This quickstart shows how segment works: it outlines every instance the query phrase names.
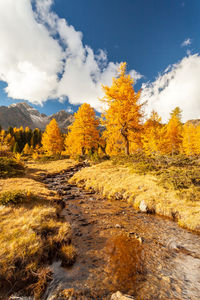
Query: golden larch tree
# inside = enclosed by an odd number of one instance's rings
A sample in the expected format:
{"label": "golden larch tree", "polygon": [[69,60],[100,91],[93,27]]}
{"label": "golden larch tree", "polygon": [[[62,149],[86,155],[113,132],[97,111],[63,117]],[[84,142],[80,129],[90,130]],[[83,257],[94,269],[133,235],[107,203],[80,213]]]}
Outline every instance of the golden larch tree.
{"label": "golden larch tree", "polygon": [[193,155],[198,154],[200,153],[199,149],[200,143],[200,133],[199,135],[200,126],[196,126],[193,124],[189,122],[187,122],[183,127],[183,136],[182,147],[183,153],[185,153],[187,155]]}
{"label": "golden larch tree", "polygon": [[[138,134],[142,128],[141,121],[143,117],[142,106],[139,102],[140,96],[140,92],[136,93],[133,87],[133,80],[130,75],[126,75],[126,63],[121,63],[119,69],[117,78],[113,78],[112,86],[103,86],[103,91],[105,92],[105,96],[101,100],[106,103],[107,108],[103,114],[104,124],[105,124],[107,133],[105,133],[107,145],[107,149],[113,150],[110,152],[114,152],[113,147],[120,148],[128,155],[130,154],[130,144],[134,139],[134,134]],[[110,148],[110,143],[113,145]]]}
{"label": "golden larch tree", "polygon": [[31,149],[28,143],[26,143],[23,149],[22,153],[26,155],[30,154],[31,150]]}
{"label": "golden larch tree", "polygon": [[161,119],[158,114],[157,112],[153,111],[152,112],[149,119],[145,122],[142,137],[142,142],[145,153],[146,153],[149,155],[153,153],[157,153],[160,149],[161,128],[162,128]]}
{"label": "golden larch tree", "polygon": [[165,137],[165,149],[166,153],[172,154],[179,153],[181,148],[182,140],[182,129],[183,131],[181,120],[181,111],[179,107],[176,107],[170,114],[171,116],[168,123],[165,128],[166,132]]}
{"label": "golden larch tree", "polygon": [[84,103],[78,110],[74,115],[75,120],[71,126],[69,126],[69,131],[67,135],[65,140],[66,152],[70,154],[71,155],[83,155],[90,150],[94,151],[98,149],[99,141],[100,143],[100,137],[98,128],[99,124],[99,120],[96,118],[94,109],[88,104]]}
{"label": "golden larch tree", "polygon": [[50,154],[60,154],[63,149],[63,137],[62,137],[60,129],[55,119],[52,119],[48,125],[47,124],[46,129],[42,137],[42,143],[43,149],[49,153]]}
{"label": "golden larch tree", "polygon": [[199,155],[200,155],[200,123],[196,128],[196,154]]}
{"label": "golden larch tree", "polygon": [[6,131],[2,129],[0,132],[0,146],[2,150],[2,146],[3,147],[6,136]]}

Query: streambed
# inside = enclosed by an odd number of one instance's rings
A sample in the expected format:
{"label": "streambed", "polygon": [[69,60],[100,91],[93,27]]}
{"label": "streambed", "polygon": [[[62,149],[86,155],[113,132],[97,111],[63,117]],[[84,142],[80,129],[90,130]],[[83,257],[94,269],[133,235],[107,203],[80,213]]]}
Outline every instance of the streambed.
{"label": "streambed", "polygon": [[81,168],[81,165],[64,172],[46,177],[44,180],[49,189],[56,190],[60,196],[64,204],[62,214],[71,225],[72,231],[72,244],[76,247],[78,254],[77,260],[74,265],[68,268],[63,268],[60,261],[55,261],[51,266],[53,273],[53,280],[46,291],[44,299],[60,299],[55,296],[58,290],[73,288],[76,292],[77,296],[72,299],[110,299],[111,294],[120,288],[112,285],[112,274],[109,275],[106,269],[108,259],[105,253],[105,248],[107,243],[111,237],[116,236],[122,233],[130,234],[134,234],[142,240],[144,249],[144,270],[143,274],[139,274],[135,281],[133,290],[127,290],[126,292],[133,295],[135,299],[187,299],[195,300],[200,299],[200,236],[181,228],[174,222],[165,218],[153,215],[145,214],[136,211],[127,202],[119,201],[108,201],[92,191],[85,191],[74,185],[68,184],[68,179]]}

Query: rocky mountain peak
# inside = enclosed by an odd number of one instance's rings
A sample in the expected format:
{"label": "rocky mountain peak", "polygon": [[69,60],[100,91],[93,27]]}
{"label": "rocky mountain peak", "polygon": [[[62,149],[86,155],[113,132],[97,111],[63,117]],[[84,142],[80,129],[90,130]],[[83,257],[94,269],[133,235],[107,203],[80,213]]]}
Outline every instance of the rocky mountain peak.
{"label": "rocky mountain peak", "polygon": [[18,127],[23,126],[24,128],[27,126],[32,129],[37,128],[44,130],[47,124],[54,118],[55,118],[62,131],[65,132],[67,131],[67,127],[73,122],[73,115],[69,113],[64,110],[62,110],[50,116],[46,116],[45,114],[42,114],[37,110],[30,105],[24,102],[19,102],[21,103],[12,104],[8,107],[4,106],[0,106],[0,124],[4,130],[8,129],[10,126],[14,127]]}

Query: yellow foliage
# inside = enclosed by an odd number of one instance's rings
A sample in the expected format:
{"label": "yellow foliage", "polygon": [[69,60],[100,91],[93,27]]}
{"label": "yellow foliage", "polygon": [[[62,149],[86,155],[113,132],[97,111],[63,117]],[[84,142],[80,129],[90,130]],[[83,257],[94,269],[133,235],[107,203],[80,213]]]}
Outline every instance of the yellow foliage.
{"label": "yellow foliage", "polygon": [[77,113],[74,114],[75,119],[74,123],[69,127],[69,132],[65,140],[66,151],[71,155],[83,155],[88,151],[97,149],[100,141],[100,138],[98,129],[99,121],[95,116],[95,112],[93,108],[88,104],[84,103],[79,109]]}
{"label": "yellow foliage", "polygon": [[30,130],[28,126],[25,128],[25,132],[29,132],[29,130]]}
{"label": "yellow foliage", "polygon": [[37,152],[33,152],[32,156],[33,160],[37,160],[39,158],[39,154]]}
{"label": "yellow foliage", "polygon": [[142,142],[145,153],[150,154],[158,152],[160,147],[161,129],[162,126],[160,122],[161,122],[161,118],[158,116],[157,112],[153,111],[152,112],[150,118],[145,122],[144,127],[144,132],[142,135]]}
{"label": "yellow foliage", "polygon": [[15,153],[15,155],[14,155],[16,160],[19,162],[21,159],[21,154],[19,153]]}
{"label": "yellow foliage", "polygon": [[171,154],[178,153],[180,152],[182,141],[182,124],[180,118],[181,120],[181,112],[179,108],[177,107],[172,111],[171,116],[171,117],[168,123],[165,128],[165,145],[164,149],[165,153]]}
{"label": "yellow foliage", "polygon": [[194,126],[194,125],[190,123],[186,123],[183,127],[183,134],[182,151],[187,155],[191,155],[200,154],[200,125],[198,126]]}
{"label": "yellow foliage", "polygon": [[50,123],[46,126],[46,129],[42,137],[42,144],[45,151],[46,151],[50,154],[60,154],[63,149],[63,139],[59,128],[57,123],[55,119],[52,119]]}
{"label": "yellow foliage", "polygon": [[141,131],[141,122],[143,115],[141,108],[142,108],[142,104],[139,103],[140,93],[141,92],[135,93],[133,86],[133,80],[130,75],[126,75],[126,63],[122,63],[119,68],[119,74],[118,78],[113,78],[113,82],[111,87],[103,86],[103,88],[105,95],[102,100],[107,104],[108,109],[104,113],[104,123],[106,127],[106,133],[103,135],[106,137],[107,149],[107,153],[111,154],[120,152],[125,151],[126,155],[130,153],[130,143],[135,141],[133,133],[137,133]]}
{"label": "yellow foliage", "polygon": [[1,148],[3,146],[6,135],[6,134],[5,130],[1,130],[0,133],[0,142]]}
{"label": "yellow foliage", "polygon": [[29,144],[27,142],[26,145],[25,145],[23,150],[23,154],[30,154],[31,149],[30,148]]}
{"label": "yellow foliage", "polygon": [[196,128],[196,146],[197,144],[196,149],[196,154],[200,155],[200,123]]}

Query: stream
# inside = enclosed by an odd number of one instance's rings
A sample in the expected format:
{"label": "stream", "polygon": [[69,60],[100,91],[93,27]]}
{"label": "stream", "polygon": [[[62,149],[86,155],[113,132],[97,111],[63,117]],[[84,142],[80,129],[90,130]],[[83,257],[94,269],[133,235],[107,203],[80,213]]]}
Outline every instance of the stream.
{"label": "stream", "polygon": [[106,244],[112,236],[116,236],[122,233],[134,234],[142,240],[144,251],[144,274],[139,274],[134,283],[134,291],[124,291],[133,295],[134,299],[177,299],[181,300],[183,299],[200,300],[200,236],[179,227],[175,222],[158,216],[136,212],[129,203],[120,200],[110,201],[101,197],[101,195],[92,191],[85,191],[74,185],[68,183],[69,178],[82,167],[80,165],[60,173],[43,178],[43,182],[52,190],[56,190],[60,196],[64,205],[62,214],[70,224],[72,229],[72,243],[77,250],[78,256],[74,265],[67,268],[62,267],[60,261],[55,261],[51,266],[53,273],[53,279],[46,291],[44,299],[48,300],[53,299],[60,299],[54,295],[61,289],[75,289],[77,297],[68,299],[110,299],[112,293],[119,289],[112,287],[112,274],[109,275],[106,270],[107,262],[107,257],[105,253]]}

